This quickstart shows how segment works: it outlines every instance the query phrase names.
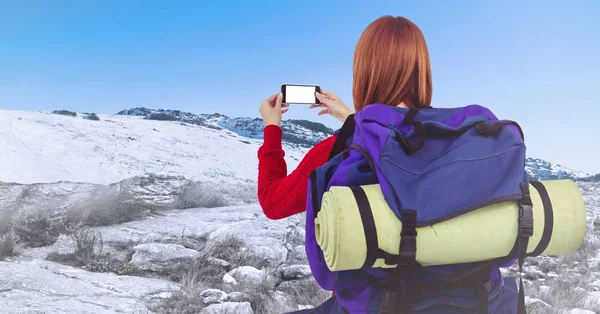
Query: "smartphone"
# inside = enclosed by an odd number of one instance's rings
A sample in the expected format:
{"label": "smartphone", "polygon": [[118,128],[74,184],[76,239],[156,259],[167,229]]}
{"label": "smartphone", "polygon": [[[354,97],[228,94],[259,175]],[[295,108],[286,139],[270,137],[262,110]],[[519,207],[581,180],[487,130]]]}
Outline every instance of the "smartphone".
{"label": "smartphone", "polygon": [[317,85],[311,85],[289,84],[282,84],[281,87],[281,91],[283,95],[283,103],[292,104],[320,104],[320,101],[316,97],[315,92],[320,92],[320,87]]}

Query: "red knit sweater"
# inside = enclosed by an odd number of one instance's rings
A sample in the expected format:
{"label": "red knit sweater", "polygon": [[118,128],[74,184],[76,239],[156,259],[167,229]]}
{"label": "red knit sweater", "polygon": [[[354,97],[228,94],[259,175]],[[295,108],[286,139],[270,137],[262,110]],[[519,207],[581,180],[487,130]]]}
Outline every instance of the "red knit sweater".
{"label": "red knit sweater", "polygon": [[305,156],[294,171],[288,175],[286,163],[284,159],[285,154],[282,148],[282,131],[280,127],[275,125],[269,125],[264,128],[264,142],[258,151],[259,164],[258,169],[258,198],[264,213],[269,218],[275,220],[284,218],[304,211],[306,204],[308,181],[311,172],[325,163],[332,148],[336,137],[332,136],[315,145]]}

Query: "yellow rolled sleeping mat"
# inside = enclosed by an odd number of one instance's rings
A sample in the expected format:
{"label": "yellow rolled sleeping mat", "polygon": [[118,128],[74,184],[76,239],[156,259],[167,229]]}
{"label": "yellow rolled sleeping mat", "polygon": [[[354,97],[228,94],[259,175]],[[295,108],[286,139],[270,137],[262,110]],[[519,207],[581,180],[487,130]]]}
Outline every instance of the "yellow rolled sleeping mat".
{"label": "yellow rolled sleeping mat", "polygon": [[[483,207],[451,219],[425,227],[417,227],[417,240],[416,261],[424,266],[429,266],[483,261],[507,256],[513,248],[517,239],[519,206],[515,200]],[[321,208],[315,220],[315,236],[325,258],[326,263],[331,271],[354,270],[362,267],[367,256],[367,243],[359,209],[350,187],[342,186],[333,186],[323,195]],[[562,256],[570,254],[577,250],[583,242],[586,229],[586,212],[584,202],[578,186],[571,180],[540,181],[547,192],[553,214],[552,234],[546,247],[539,255]],[[379,248],[387,253],[397,255],[399,251],[402,224],[385,200],[378,184],[361,186],[367,196],[375,223]],[[545,223],[544,203],[537,189],[530,184],[530,190],[533,206],[534,229],[533,234],[529,239],[527,253],[533,253],[542,239]],[[383,258],[378,258],[372,268],[393,268],[397,265],[385,265]]]}

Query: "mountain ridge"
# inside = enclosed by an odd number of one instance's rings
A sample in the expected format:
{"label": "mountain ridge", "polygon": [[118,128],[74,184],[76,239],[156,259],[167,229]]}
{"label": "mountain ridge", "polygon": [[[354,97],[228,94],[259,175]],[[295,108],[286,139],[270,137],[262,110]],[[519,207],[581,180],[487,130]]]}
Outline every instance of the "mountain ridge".
{"label": "mountain ridge", "polygon": [[[196,124],[210,127],[215,125],[234,131],[240,135],[255,138],[262,138],[262,120],[258,118],[230,118],[225,115],[219,114],[195,114],[176,110],[150,109],[142,107],[121,110],[117,115],[127,115],[142,116],[150,120],[161,120],[191,122]],[[306,120],[282,120],[282,128],[284,132],[283,140],[292,143],[299,144],[303,147],[309,147],[328,136],[332,135],[334,131],[320,123]],[[543,180],[570,179],[576,181],[591,181],[596,182],[600,181],[600,174],[594,175],[572,169],[537,158],[528,157],[526,160],[526,168],[533,179]],[[307,139],[302,137],[306,135],[294,135],[298,126],[310,131],[314,131],[315,135]]]}
{"label": "mountain ridge", "polygon": [[[195,114],[178,110],[152,109],[140,107],[119,111],[116,115],[138,116],[148,120],[171,121],[177,121],[216,129],[223,128],[236,133],[241,136],[257,139],[262,139],[262,134],[263,124],[262,119],[258,118],[237,117],[233,118],[218,113],[208,114]],[[283,140],[289,143],[298,145],[307,149],[333,133],[333,130],[320,123],[303,120],[283,120],[281,126],[283,133]]]}

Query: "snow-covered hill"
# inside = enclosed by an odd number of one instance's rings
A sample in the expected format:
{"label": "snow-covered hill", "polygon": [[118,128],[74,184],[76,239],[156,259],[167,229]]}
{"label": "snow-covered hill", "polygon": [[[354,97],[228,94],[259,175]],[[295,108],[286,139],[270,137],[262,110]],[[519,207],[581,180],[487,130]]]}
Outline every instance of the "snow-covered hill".
{"label": "snow-covered hill", "polygon": [[534,177],[544,180],[563,179],[569,179],[579,181],[599,181],[595,177],[587,173],[571,169],[558,164],[554,164],[550,162],[541,159],[535,158],[527,158],[526,163],[526,168],[529,173]]}
{"label": "snow-covered hill", "polygon": [[[14,111],[0,110],[0,182],[41,183],[65,181],[106,184],[118,182],[124,179],[149,173],[173,175],[182,175],[192,180],[255,181],[257,174],[257,151],[263,140],[239,135],[227,129],[170,121],[145,120],[140,116],[108,115],[98,114],[99,121],[89,120],[87,113],[76,116],[39,112]],[[291,143],[285,145],[286,160],[290,169],[294,168],[307,149]],[[220,119],[215,115],[216,121],[236,121]]]}
{"label": "snow-covered hill", "polygon": [[[122,111],[114,115],[107,115],[58,111],[54,113],[0,110],[0,182],[35,183],[67,181],[106,184],[149,173],[176,175],[182,175],[192,180],[216,179],[230,181],[255,181],[257,174],[257,151],[262,142],[262,121],[257,118],[232,118],[219,114],[195,114],[174,110],[157,110],[142,108],[136,108]],[[321,124],[303,120],[285,120],[282,124],[288,168],[292,171],[309,147],[331,134],[333,130]],[[539,159],[527,158],[527,169],[533,177],[544,180],[562,178],[597,181],[596,177]]]}

